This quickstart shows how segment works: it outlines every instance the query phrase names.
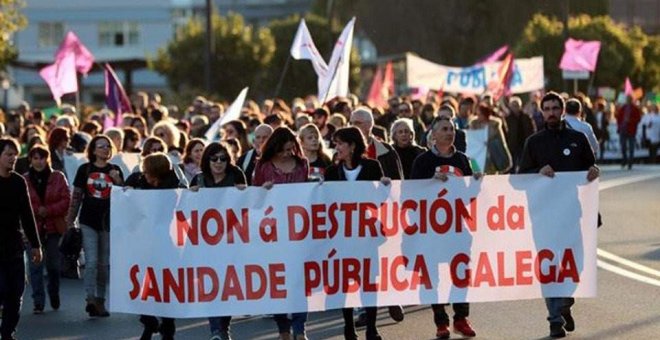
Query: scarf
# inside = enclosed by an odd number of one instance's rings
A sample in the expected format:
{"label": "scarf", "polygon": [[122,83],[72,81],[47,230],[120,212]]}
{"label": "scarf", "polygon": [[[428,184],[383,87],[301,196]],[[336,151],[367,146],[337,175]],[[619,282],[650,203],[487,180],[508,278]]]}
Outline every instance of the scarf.
{"label": "scarf", "polygon": [[48,165],[44,170],[40,171],[36,171],[34,168],[30,167],[29,170],[29,178],[31,182],[34,186],[37,194],[42,202],[45,202],[45,195],[49,177],[52,171]]}

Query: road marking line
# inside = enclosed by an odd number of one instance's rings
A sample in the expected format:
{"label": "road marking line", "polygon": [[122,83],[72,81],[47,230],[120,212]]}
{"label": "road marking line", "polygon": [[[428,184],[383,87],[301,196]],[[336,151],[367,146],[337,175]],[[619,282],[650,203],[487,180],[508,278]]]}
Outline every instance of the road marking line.
{"label": "road marking line", "polygon": [[640,272],[646,273],[660,278],[660,271],[651,268],[637,263],[618,256],[601,249],[597,249],[597,255],[601,257],[631,268]]}
{"label": "road marking line", "polygon": [[627,270],[605,262],[600,260],[597,260],[598,267],[620,275],[632,279],[648,284],[660,287],[660,280],[656,280]]}
{"label": "road marking line", "polygon": [[[628,278],[652,285],[660,287],[660,281],[622,268],[608,263],[601,260],[597,260],[597,266],[603,269]],[[636,270],[642,272],[658,277],[660,277],[660,271],[658,271],[618,256],[601,249],[597,247],[597,255],[601,257],[618,263]],[[599,190],[601,191],[624,185],[631,184],[660,177],[660,174],[656,173],[651,174],[637,175],[629,177],[618,178],[601,182],[599,184]]]}
{"label": "road marking line", "polygon": [[637,175],[630,177],[626,177],[613,179],[602,182],[599,183],[599,190],[604,190],[609,189],[620,186],[630,184],[655,178],[660,177],[660,173],[653,173],[651,174]]}

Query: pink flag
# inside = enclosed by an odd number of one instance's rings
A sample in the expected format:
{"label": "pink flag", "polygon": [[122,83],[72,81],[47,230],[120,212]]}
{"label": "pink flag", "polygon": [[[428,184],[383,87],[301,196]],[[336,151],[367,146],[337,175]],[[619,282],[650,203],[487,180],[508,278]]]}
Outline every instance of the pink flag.
{"label": "pink flag", "polygon": [[565,43],[565,50],[560,62],[559,69],[574,71],[594,71],[596,68],[597,60],[601,45],[601,41],[588,41],[576,40],[569,38]]}
{"label": "pink flag", "polygon": [[624,92],[626,96],[633,96],[634,98],[634,90],[629,78],[630,77],[626,77],[625,82],[624,88]]}
{"label": "pink flag", "polygon": [[507,52],[509,49],[509,45],[504,45],[489,55],[486,56],[477,62],[476,64],[480,64],[499,61]]}
{"label": "pink flag", "polygon": [[60,45],[55,55],[55,59],[56,61],[64,57],[67,53],[72,52],[75,57],[75,62],[76,70],[81,73],[86,75],[93,66],[95,59],[91,52],[84,46],[75,33],[69,31]]}
{"label": "pink flag", "polygon": [[76,70],[76,61],[75,54],[72,52],[62,54],[54,63],[54,64],[47,66],[40,70],[39,74],[47,83],[55,100],[59,106],[61,103],[61,98],[63,94],[78,92],[78,88]]}

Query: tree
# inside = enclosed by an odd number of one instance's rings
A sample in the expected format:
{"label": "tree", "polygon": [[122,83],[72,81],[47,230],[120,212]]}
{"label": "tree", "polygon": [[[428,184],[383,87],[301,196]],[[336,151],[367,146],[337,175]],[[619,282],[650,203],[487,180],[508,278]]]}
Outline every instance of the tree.
{"label": "tree", "polygon": [[12,43],[11,38],[13,33],[25,27],[27,23],[26,18],[21,14],[20,10],[24,5],[24,0],[0,0],[0,70],[4,70],[10,62],[16,59],[18,53]]}
{"label": "tree", "polygon": [[656,93],[660,92],[660,35],[649,36],[647,45],[643,49],[643,53],[644,65],[635,76],[634,79],[635,79],[641,87],[648,91],[652,91]]}
{"label": "tree", "polygon": [[[594,76],[594,86],[601,86],[620,87],[626,77],[638,74],[641,79],[645,73],[643,49],[648,43],[648,37],[638,29],[627,30],[623,25],[615,23],[610,17],[604,16],[592,17],[585,15],[571,17],[568,23],[569,27],[569,34],[572,38],[582,40],[598,40],[602,42],[596,70]],[[515,46],[516,57],[530,57],[538,55],[544,55],[545,76],[549,79],[549,88],[562,88],[563,81],[561,75],[561,71],[558,66],[564,49],[563,22],[537,13],[530,21],[524,30],[522,37]]]}
{"label": "tree", "polygon": [[[204,89],[205,79],[204,69],[205,51],[205,25],[203,19],[191,19],[166,46],[158,50],[156,58],[149,61],[150,67],[165,76],[170,87],[177,93],[194,95],[199,94],[204,94],[213,98],[217,96],[231,100],[246,86],[256,88],[264,78],[264,70],[269,66],[275,51],[274,39],[267,28],[254,29],[251,25],[246,25],[241,15],[231,13],[224,18],[216,13],[212,17],[212,25],[215,49],[212,59],[211,75],[214,75],[212,93],[205,93]],[[250,96],[254,95],[252,90]]]}
{"label": "tree", "polygon": [[[269,27],[275,39],[277,50],[271,62],[272,66],[266,76],[262,90],[269,96],[273,95],[290,54],[291,45],[301,19],[299,15],[294,15],[284,19],[271,22]],[[278,96],[285,99],[317,93],[317,76],[310,62],[305,60],[298,61],[291,58],[282,83]],[[310,14],[304,18],[319,52],[328,63],[335,42],[344,26],[333,26],[332,30],[328,29],[329,21],[319,16]],[[349,86],[353,93],[358,91],[359,82],[360,60],[357,50],[354,45],[351,52],[350,68],[351,74]]]}
{"label": "tree", "polygon": [[333,18],[334,23],[345,22],[355,15],[358,19],[356,25],[356,31],[366,35],[375,43],[379,56],[399,55],[408,51],[413,51],[422,57],[441,64],[459,66],[469,66],[477,60],[505,44],[513,45],[520,37],[520,33],[535,13],[545,13],[551,16],[563,16],[562,3],[566,3],[570,14],[604,15],[608,13],[609,0],[537,0],[531,1],[509,0],[419,0],[404,2],[400,0],[315,0],[311,10],[315,13]]}

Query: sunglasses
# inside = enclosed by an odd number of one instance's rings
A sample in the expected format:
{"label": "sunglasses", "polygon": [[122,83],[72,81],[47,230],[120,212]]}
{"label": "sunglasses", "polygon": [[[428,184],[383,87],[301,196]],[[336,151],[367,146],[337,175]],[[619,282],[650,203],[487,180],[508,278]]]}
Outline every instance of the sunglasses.
{"label": "sunglasses", "polygon": [[225,155],[226,156],[212,156],[208,159],[212,162],[227,162],[229,159],[229,157]]}

